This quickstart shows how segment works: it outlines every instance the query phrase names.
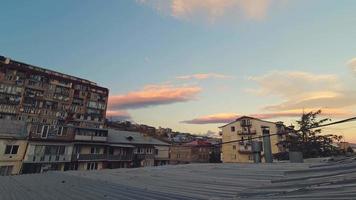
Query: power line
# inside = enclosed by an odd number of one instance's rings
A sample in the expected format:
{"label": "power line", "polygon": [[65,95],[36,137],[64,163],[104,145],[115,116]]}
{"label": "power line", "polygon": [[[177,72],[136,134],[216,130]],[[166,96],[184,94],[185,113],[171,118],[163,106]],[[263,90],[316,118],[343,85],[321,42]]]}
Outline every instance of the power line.
{"label": "power line", "polygon": [[[246,139],[230,140],[232,141],[223,142],[215,144],[214,143],[212,147],[209,148],[217,148],[223,144],[227,144],[231,143],[242,142],[247,140],[258,139],[265,137],[273,136],[278,135],[284,135],[295,132],[299,132],[301,130],[294,130],[292,131],[287,131],[280,133],[269,134],[253,137]],[[313,127],[306,129],[307,130],[323,127],[330,126],[343,123],[354,121],[356,121],[356,117],[351,117],[353,118],[350,118],[334,122]],[[181,146],[181,148],[191,148],[191,146]],[[204,147],[204,145],[197,145],[193,147]]]}

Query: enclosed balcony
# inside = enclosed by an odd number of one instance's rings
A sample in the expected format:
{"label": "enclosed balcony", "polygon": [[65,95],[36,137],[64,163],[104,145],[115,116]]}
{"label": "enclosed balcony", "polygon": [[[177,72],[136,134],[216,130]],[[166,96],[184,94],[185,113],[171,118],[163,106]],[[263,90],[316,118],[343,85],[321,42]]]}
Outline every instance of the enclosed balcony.
{"label": "enclosed balcony", "polygon": [[107,159],[107,155],[105,154],[75,154],[74,156],[73,154],[72,161],[105,161]]}
{"label": "enclosed balcony", "polygon": [[108,131],[105,129],[84,128],[78,128],[76,132],[75,137],[74,139],[77,141],[86,141],[101,142],[105,142],[107,141]]}

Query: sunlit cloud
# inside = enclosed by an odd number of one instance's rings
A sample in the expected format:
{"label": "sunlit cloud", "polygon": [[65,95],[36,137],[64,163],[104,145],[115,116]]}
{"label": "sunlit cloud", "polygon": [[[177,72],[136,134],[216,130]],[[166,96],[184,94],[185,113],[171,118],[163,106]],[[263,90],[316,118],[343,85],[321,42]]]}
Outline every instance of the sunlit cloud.
{"label": "sunlit cloud", "polygon": [[347,62],[347,64],[355,74],[356,72],[356,57],[352,59]]}
{"label": "sunlit cloud", "polygon": [[311,108],[321,108],[338,109],[356,106],[356,91],[346,88],[338,77],[334,75],[322,74],[315,74],[304,72],[290,72],[273,72],[260,76],[250,77],[249,80],[256,82],[259,88],[249,89],[248,92],[258,95],[265,96],[280,96],[283,102],[273,105],[264,106],[264,110],[273,111],[282,111],[294,109]]}
{"label": "sunlit cloud", "polygon": [[213,78],[214,79],[229,79],[233,78],[232,76],[224,75],[225,74],[213,73],[200,73],[198,74],[194,74],[181,76],[177,76],[176,79],[187,80],[191,79],[195,79],[200,80]]}
{"label": "sunlit cloud", "polygon": [[270,7],[274,3],[284,2],[284,0],[135,0],[139,3],[144,5],[148,5],[152,7],[157,11],[162,12],[171,16],[178,19],[189,20],[197,18],[202,18],[207,20],[210,22],[214,22],[218,18],[225,16],[228,16],[236,18],[241,16],[246,19],[253,20],[260,20],[265,18]]}
{"label": "sunlit cloud", "polygon": [[122,110],[107,110],[106,115],[107,118],[114,121],[123,121],[130,120],[131,118],[130,114],[126,111]]}
{"label": "sunlit cloud", "polygon": [[109,101],[108,106],[110,110],[136,109],[141,108],[160,105],[170,104],[174,103],[190,101],[196,99],[197,94],[201,92],[201,88],[196,86],[183,86],[161,85],[147,85],[141,90],[130,92],[126,94],[122,95],[114,95],[109,97]]}
{"label": "sunlit cloud", "polygon": [[[180,123],[193,124],[215,124],[228,123],[234,121],[238,118],[243,116],[243,115],[235,113],[219,113],[215,114],[198,117],[194,119],[183,121]],[[257,118],[262,119],[272,119],[284,117],[300,117],[304,111],[305,112],[306,112],[318,110],[320,108],[305,108],[307,109],[286,110],[288,111],[276,112],[264,113],[250,114],[246,116],[248,116]],[[328,117],[333,116],[346,116],[350,115],[350,113],[346,111],[337,109],[322,109],[322,111],[321,115],[324,116]]]}

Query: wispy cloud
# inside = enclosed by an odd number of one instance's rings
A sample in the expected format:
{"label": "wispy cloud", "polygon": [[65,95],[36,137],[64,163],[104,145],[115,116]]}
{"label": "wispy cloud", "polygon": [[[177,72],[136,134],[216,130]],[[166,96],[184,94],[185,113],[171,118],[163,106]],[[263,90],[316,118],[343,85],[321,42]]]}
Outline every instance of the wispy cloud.
{"label": "wispy cloud", "polygon": [[264,107],[264,110],[275,111],[282,111],[294,109],[310,108],[311,109],[325,108],[340,109],[348,107],[356,106],[356,92],[351,89],[346,88],[338,77],[334,75],[322,74],[315,74],[304,72],[291,72],[288,71],[284,72],[273,72],[260,76],[250,77],[250,79],[258,84],[258,88],[249,89],[248,92],[263,96],[274,95],[282,97],[282,102],[277,104]]}
{"label": "wispy cloud", "polygon": [[266,15],[272,3],[277,2],[283,2],[283,0],[277,0],[279,1],[271,0],[136,0],[138,3],[151,6],[155,9],[160,12],[167,13],[173,17],[179,19],[188,20],[198,18],[202,18],[206,19],[210,22],[214,21],[218,18],[228,15],[234,17],[234,18],[242,16],[243,18],[253,20],[259,20],[263,19]]}
{"label": "wispy cloud", "polygon": [[[198,117],[194,119],[183,121],[180,123],[193,124],[216,124],[227,123],[231,122],[244,115],[234,113],[219,113],[215,114]],[[295,110],[291,110],[279,112],[261,113],[248,115],[248,116],[257,118],[262,119],[271,119],[283,117],[299,117],[302,115],[303,111],[307,112],[312,110],[314,109],[297,109]],[[335,109],[323,109],[322,115],[325,116],[343,116],[348,115],[350,114],[346,111]]]}
{"label": "wispy cloud", "polygon": [[347,62],[347,64],[355,74],[356,72],[356,57],[352,59]]}
{"label": "wispy cloud", "polygon": [[194,74],[181,76],[177,76],[176,79],[187,80],[192,79],[196,79],[200,80],[213,78],[214,79],[229,79],[233,78],[233,76],[223,75],[225,74],[213,73],[197,73],[199,74]]}
{"label": "wispy cloud", "polygon": [[183,102],[189,101],[195,99],[197,94],[201,92],[201,88],[196,86],[183,86],[161,85],[146,85],[142,90],[130,92],[126,94],[122,95],[114,95],[109,97],[109,109],[111,110],[134,109],[147,107],[152,106],[168,104]]}
{"label": "wispy cloud", "polygon": [[122,110],[107,110],[106,114],[107,118],[111,119],[109,120],[119,121],[123,121],[130,120],[131,118],[130,114],[126,111]]}

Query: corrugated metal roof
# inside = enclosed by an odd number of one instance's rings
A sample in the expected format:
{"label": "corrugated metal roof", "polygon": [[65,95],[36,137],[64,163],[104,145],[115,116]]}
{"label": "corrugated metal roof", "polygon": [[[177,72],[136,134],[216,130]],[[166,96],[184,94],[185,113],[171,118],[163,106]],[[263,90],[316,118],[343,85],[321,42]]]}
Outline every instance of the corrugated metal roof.
{"label": "corrugated metal roof", "polygon": [[284,163],[262,164],[195,164],[128,169],[121,169],[94,171],[83,171],[51,172],[44,174],[37,174],[6,177],[0,177],[0,200],[21,199],[47,200],[52,199],[139,199],[149,200],[164,199],[320,199],[355,199],[356,193],[356,161],[351,159],[346,159],[338,162],[313,164],[314,163]]}
{"label": "corrugated metal roof", "polygon": [[144,135],[138,132],[123,131],[111,129],[109,129],[108,136],[108,142],[114,144],[145,144],[158,145],[162,145],[169,146],[170,144],[163,142],[154,138],[148,136],[144,136]]}

